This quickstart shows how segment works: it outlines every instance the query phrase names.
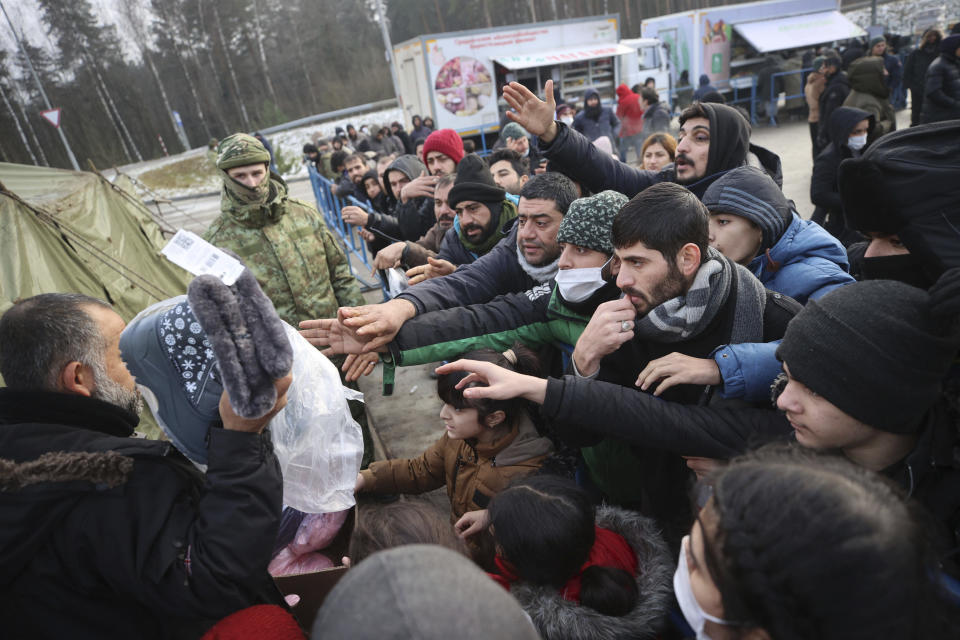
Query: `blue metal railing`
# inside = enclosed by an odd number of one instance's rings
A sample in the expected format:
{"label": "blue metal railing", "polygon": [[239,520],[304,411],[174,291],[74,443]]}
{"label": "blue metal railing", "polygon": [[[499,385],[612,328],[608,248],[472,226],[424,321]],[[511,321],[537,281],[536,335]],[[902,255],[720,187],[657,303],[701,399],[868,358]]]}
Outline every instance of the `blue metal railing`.
{"label": "blue metal railing", "polygon": [[351,273],[355,276],[365,290],[382,289],[385,299],[389,298],[388,289],[385,283],[378,273],[375,281],[369,281],[358,275],[353,267],[351,256],[356,257],[364,266],[373,269],[366,243],[359,235],[357,227],[344,222],[340,214],[342,207],[349,205],[357,206],[370,213],[375,213],[371,206],[350,196],[345,199],[335,196],[331,190],[332,182],[319,174],[312,164],[308,164],[308,171],[317,206],[324,218],[327,225],[339,238],[347,255]]}
{"label": "blue metal railing", "polygon": [[[806,74],[814,70],[811,68],[804,68],[798,70],[779,72],[771,74],[770,83],[770,104],[779,99],[779,92],[776,91],[776,78],[797,74]],[[804,88],[806,83],[801,82],[801,91],[799,94],[785,95],[785,100],[801,97],[805,98]],[[769,117],[770,124],[774,126],[778,126],[775,115],[770,112]]]}
{"label": "blue metal railing", "polygon": [[[757,77],[754,75],[731,78],[728,83],[733,92],[733,98],[727,104],[749,103],[749,111],[751,124],[757,124],[756,112],[757,86]],[[748,94],[744,97],[740,97],[740,90],[749,90]]]}

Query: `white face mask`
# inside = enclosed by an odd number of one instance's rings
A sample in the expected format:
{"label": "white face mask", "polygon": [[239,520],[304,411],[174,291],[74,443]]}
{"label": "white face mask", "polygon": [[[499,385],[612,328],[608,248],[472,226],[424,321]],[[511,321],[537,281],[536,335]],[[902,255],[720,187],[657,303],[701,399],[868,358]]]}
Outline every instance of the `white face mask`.
{"label": "white face mask", "polygon": [[674,577],[674,588],[676,597],[684,617],[695,633],[697,640],[711,640],[704,630],[706,620],[725,625],[730,625],[728,621],[710,615],[704,612],[694,595],[691,587],[689,570],[686,558],[686,550],[690,542],[690,536],[688,535],[683,538],[680,551],[678,565]]}
{"label": "white face mask", "polygon": [[857,136],[850,136],[848,140],[848,147],[853,150],[859,150],[865,147],[867,142],[867,134]]}
{"label": "white face mask", "polygon": [[572,116],[563,116],[558,119],[562,122],[563,122],[569,126],[572,126],[574,119]]}
{"label": "white face mask", "polygon": [[594,293],[606,284],[601,274],[605,266],[594,268],[586,268],[564,269],[558,271],[555,280],[561,295],[567,302],[576,303],[585,301]]}

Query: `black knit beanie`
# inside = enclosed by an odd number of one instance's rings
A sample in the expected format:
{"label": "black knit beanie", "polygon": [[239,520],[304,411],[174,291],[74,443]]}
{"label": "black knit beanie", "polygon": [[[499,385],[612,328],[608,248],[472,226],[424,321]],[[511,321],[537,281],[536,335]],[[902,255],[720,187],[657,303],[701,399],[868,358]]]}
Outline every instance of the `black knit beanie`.
{"label": "black knit beanie", "polygon": [[818,300],[811,300],[789,324],[776,356],[787,365],[791,376],[847,414],[874,428],[891,433],[913,433],[920,425],[920,419],[939,399],[942,381],[960,348],[960,328],[956,319],[960,307],[960,268],[945,272],[929,292],[899,282],[880,280],[855,283],[835,290]]}
{"label": "black knit beanie", "polygon": [[475,154],[466,154],[458,165],[455,182],[448,195],[448,203],[451,208],[455,208],[460,202],[468,200],[487,204],[500,202],[504,199],[506,194],[505,190],[497,186],[485,161]]}

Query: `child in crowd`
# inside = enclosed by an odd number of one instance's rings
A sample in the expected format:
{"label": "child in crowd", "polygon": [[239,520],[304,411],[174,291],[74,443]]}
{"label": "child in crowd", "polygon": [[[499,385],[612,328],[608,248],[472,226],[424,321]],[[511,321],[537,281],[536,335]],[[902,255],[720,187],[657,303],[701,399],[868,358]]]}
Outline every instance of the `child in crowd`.
{"label": "child in crowd", "polygon": [[775,638],[779,640],[804,639],[940,638],[955,635],[956,629],[949,630],[921,522],[894,486],[878,475],[839,458],[779,447],[760,451],[736,461],[712,478],[713,493],[682,544],[674,584],[677,601],[697,638]]}
{"label": "child in crowd", "polygon": [[[522,400],[495,401],[464,398],[462,390],[455,387],[467,374],[440,375],[437,384],[438,395],[444,403],[440,413],[446,431],[435,444],[417,458],[376,461],[358,475],[356,491],[376,493],[422,493],[446,486],[451,505],[451,523],[468,511],[487,508],[490,498],[508,485],[511,479],[536,471],[553,448],[549,439],[539,436]],[[511,371],[539,374],[539,364],[534,353],[516,342],[514,347],[501,354],[491,349],[473,351],[462,357],[494,363]],[[463,388],[478,386],[477,382],[471,382]]]}
{"label": "child in crowd", "polygon": [[531,618],[544,640],[571,639],[653,637],[659,630],[670,602],[670,578],[673,567],[668,549],[653,521],[636,513],[613,507],[595,509],[587,493],[570,480],[553,475],[538,475],[522,479],[493,498],[489,510],[489,521],[498,552],[495,563],[499,572],[491,576],[512,593]]}
{"label": "child in crowd", "polygon": [[458,538],[452,526],[432,504],[408,499],[384,504],[372,502],[358,504],[356,524],[350,539],[348,555],[344,563],[352,567],[374,553],[395,547],[414,544],[426,544],[439,545],[466,555],[466,548],[462,540]]}

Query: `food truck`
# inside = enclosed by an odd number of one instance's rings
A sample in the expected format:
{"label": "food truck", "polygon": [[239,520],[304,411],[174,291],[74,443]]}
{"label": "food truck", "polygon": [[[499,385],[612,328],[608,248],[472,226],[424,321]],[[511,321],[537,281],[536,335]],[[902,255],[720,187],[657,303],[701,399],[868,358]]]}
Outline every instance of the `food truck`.
{"label": "food truck", "polygon": [[597,89],[604,101],[615,99],[614,89],[620,81],[619,57],[638,51],[620,42],[619,17],[615,15],[526,24],[419,36],[394,46],[394,58],[399,84],[401,107],[408,125],[413,115],[432,116],[437,128],[453,128],[463,136],[474,136],[498,131],[506,106],[501,96],[503,84],[519,81],[539,95],[546,81],[552,78],[564,102],[578,103],[588,86]]}
{"label": "food truck", "polygon": [[700,76],[705,73],[715,87],[720,88],[731,86],[731,78],[751,73],[751,67],[762,61],[765,54],[842,41],[866,35],[865,31],[853,23],[840,12],[840,0],[768,0],[741,4],[721,6],[677,13],[643,20],[641,24],[642,37],[659,39],[669,52],[672,79],[675,85],[684,70],[688,73],[690,83],[695,86]]}

